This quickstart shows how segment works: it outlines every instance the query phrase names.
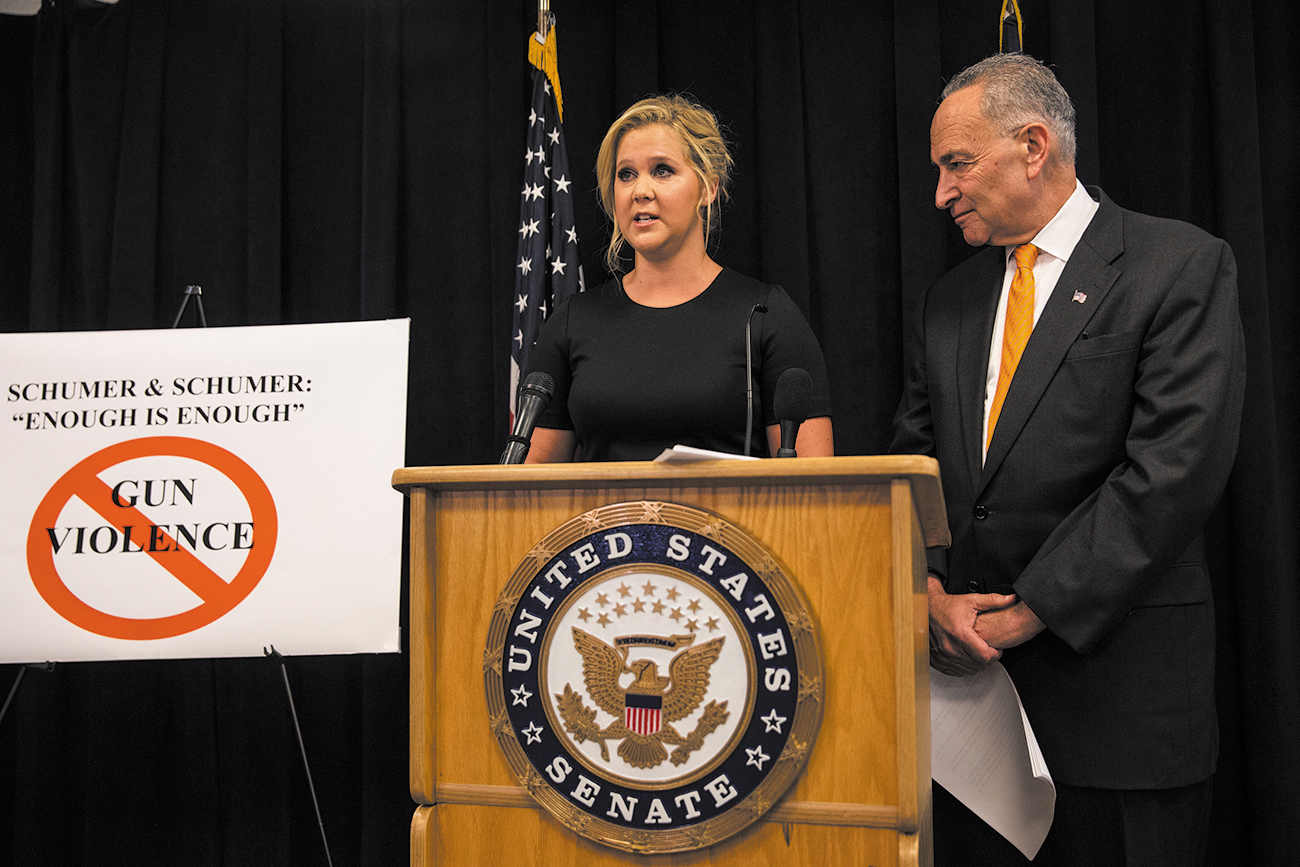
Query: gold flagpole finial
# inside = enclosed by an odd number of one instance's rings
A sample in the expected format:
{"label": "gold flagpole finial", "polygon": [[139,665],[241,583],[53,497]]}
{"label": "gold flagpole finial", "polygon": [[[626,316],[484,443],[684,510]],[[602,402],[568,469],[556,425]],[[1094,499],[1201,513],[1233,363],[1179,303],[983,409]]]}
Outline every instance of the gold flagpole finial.
{"label": "gold flagpole finial", "polygon": [[[999,52],[1023,52],[1023,21],[1018,0],[1003,0],[999,17]],[[1009,36],[1013,37],[1014,45],[1006,45]],[[1015,25],[1014,32],[1009,25],[1013,17]]]}
{"label": "gold flagpole finial", "polygon": [[540,40],[545,43],[550,25],[550,4],[549,0],[538,0],[538,18],[537,33]]}
{"label": "gold flagpole finial", "polygon": [[545,32],[540,26],[537,32],[527,38],[528,46],[528,57],[530,64],[543,71],[552,86],[560,119],[563,119],[563,101],[558,72],[557,30],[554,17],[549,8],[549,0],[539,0],[539,17],[545,15]]}

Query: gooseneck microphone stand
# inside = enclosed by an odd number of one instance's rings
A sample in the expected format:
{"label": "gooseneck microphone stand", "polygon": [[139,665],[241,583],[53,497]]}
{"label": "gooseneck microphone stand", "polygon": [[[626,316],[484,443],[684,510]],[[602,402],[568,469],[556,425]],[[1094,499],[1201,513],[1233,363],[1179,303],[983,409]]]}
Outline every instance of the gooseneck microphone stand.
{"label": "gooseneck microphone stand", "polygon": [[760,303],[755,303],[751,308],[746,318],[745,331],[745,354],[746,362],[745,366],[746,384],[746,423],[743,454],[749,457],[751,449],[753,418],[753,378],[752,355],[752,321],[755,313],[767,313],[767,307]]}

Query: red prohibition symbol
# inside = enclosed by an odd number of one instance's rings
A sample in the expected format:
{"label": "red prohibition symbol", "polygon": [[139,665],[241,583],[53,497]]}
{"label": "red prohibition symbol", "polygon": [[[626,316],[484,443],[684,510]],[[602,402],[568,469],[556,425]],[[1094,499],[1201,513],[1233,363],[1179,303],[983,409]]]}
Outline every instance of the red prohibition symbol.
{"label": "red prohibition symbol", "polygon": [[[33,585],[48,605],[64,619],[90,632],[118,639],[146,640],[166,638],[192,632],[217,620],[243,601],[266,574],[275,549],[278,528],[277,511],[270,491],[256,471],[234,453],[214,444],[193,438],[163,436],[135,439],[108,446],[81,460],[56,481],[35,510],[27,540],[27,561]],[[99,473],[128,460],[155,456],[188,458],[208,465],[232,481],[247,501],[257,537],[235,579],[227,583],[192,552],[179,547],[173,537],[159,530],[160,546],[150,545],[144,552],[203,601],[189,610],[157,618],[126,618],[91,607],[71,591],[58,572],[48,528],[54,527],[62,510],[75,495],[121,533],[129,526],[151,526],[150,519],[133,506],[123,507],[113,501],[111,488],[99,478]]]}

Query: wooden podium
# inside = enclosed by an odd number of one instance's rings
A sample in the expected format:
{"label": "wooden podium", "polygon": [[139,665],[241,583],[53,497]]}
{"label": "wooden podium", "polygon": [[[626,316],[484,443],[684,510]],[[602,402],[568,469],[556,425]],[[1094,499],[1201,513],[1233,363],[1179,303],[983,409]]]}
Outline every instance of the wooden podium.
{"label": "wooden podium", "polygon": [[[395,471],[392,483],[410,498],[410,792],[417,805],[411,827],[412,865],[575,864],[913,865],[931,863],[927,614],[924,547],[949,543],[936,462],[921,456],[879,456],[677,464],[627,463],[406,468]],[[825,682],[823,721],[803,774],[764,818],[712,848],[671,855],[629,855],[586,840],[539,808],[513,775],[490,729],[484,689],[484,649],[497,595],[532,546],[559,525],[588,510],[614,503],[642,500],[675,502],[715,513],[759,540],[800,587],[819,633]]]}

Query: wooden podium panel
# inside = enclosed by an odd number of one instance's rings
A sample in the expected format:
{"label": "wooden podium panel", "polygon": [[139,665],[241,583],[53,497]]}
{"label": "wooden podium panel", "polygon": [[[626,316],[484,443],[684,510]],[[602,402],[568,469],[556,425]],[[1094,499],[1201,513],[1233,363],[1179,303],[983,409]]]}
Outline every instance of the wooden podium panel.
{"label": "wooden podium panel", "polygon": [[451,804],[418,807],[412,826],[412,866],[427,867],[434,865],[511,865],[515,864],[582,865],[586,867],[612,867],[616,865],[732,865],[744,863],[747,867],[790,867],[794,865],[878,867],[918,861],[915,852],[900,860],[898,835],[892,829],[763,822],[704,851],[671,855],[631,855],[605,847],[566,830],[541,809],[522,807],[507,811],[503,825],[492,807]]}
{"label": "wooden podium panel", "polygon": [[[678,466],[642,463],[410,468],[396,471],[393,482],[411,497],[411,693],[410,790],[419,807],[412,822],[412,864],[512,863],[669,864],[929,864],[928,657],[924,546],[948,542],[936,464],[926,457],[898,456],[723,462]],[[560,524],[598,506],[641,500],[670,501],[714,512],[751,535],[772,553],[801,589],[819,632],[823,658],[825,708],[821,728],[804,773],[765,819],[710,849],[674,855],[633,856],[586,841],[540,809],[517,783],[489,727],[483,675],[487,630],[500,591],[528,550]]]}

